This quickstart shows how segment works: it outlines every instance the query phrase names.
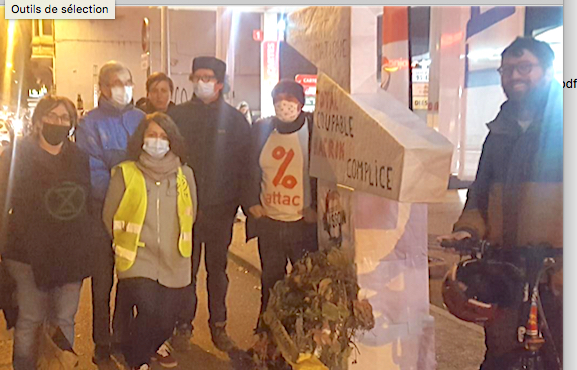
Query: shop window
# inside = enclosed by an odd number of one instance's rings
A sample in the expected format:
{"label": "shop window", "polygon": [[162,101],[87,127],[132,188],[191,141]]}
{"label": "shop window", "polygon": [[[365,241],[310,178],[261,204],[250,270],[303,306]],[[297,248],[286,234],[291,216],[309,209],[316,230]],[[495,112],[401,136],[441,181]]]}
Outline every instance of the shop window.
{"label": "shop window", "polygon": [[34,19],[33,24],[33,33],[34,37],[47,38],[52,39],[54,31],[54,25],[53,20]]}

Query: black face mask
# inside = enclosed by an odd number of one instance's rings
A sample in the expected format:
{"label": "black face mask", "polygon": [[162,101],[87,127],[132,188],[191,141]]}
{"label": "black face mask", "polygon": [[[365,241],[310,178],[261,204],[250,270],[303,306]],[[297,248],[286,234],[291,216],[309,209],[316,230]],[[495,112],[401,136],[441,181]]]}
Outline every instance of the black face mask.
{"label": "black face mask", "polygon": [[70,130],[70,126],[66,126],[43,123],[42,134],[45,139],[49,144],[53,145],[57,145],[63,142],[68,136]]}

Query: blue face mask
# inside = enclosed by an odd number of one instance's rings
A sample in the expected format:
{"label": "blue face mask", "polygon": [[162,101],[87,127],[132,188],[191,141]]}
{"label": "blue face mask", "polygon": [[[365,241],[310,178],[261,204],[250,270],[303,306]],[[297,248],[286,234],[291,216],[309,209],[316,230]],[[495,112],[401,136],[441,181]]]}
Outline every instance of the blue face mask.
{"label": "blue face mask", "polygon": [[143,150],[147,153],[154,158],[159,159],[163,158],[169,151],[170,149],[169,141],[164,139],[158,138],[144,138]]}

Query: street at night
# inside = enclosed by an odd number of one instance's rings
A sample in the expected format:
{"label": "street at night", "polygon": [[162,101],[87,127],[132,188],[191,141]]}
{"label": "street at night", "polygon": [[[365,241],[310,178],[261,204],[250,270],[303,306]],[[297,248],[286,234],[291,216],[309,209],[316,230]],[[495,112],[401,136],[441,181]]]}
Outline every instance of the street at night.
{"label": "street at night", "polygon": [[112,2],[68,4],[16,4],[11,0],[0,19],[0,370],[350,370],[563,370],[563,296],[564,154],[563,97],[577,80],[563,81],[563,6],[560,0],[546,6],[510,4],[496,6],[380,5],[261,5],[239,6]]}

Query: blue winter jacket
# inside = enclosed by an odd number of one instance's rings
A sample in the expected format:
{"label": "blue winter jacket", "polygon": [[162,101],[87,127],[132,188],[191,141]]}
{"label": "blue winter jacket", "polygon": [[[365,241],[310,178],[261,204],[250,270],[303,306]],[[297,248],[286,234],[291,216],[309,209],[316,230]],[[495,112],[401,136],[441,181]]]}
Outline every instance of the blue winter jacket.
{"label": "blue winter jacket", "polygon": [[98,103],[98,107],[90,111],[81,119],[76,132],[76,140],[78,147],[88,154],[91,174],[92,193],[93,201],[102,208],[110,179],[110,172],[113,167],[126,159],[126,154],[128,139],[134,132],[145,115],[142,111],[130,105],[121,110],[112,105],[107,99],[101,96]]}

